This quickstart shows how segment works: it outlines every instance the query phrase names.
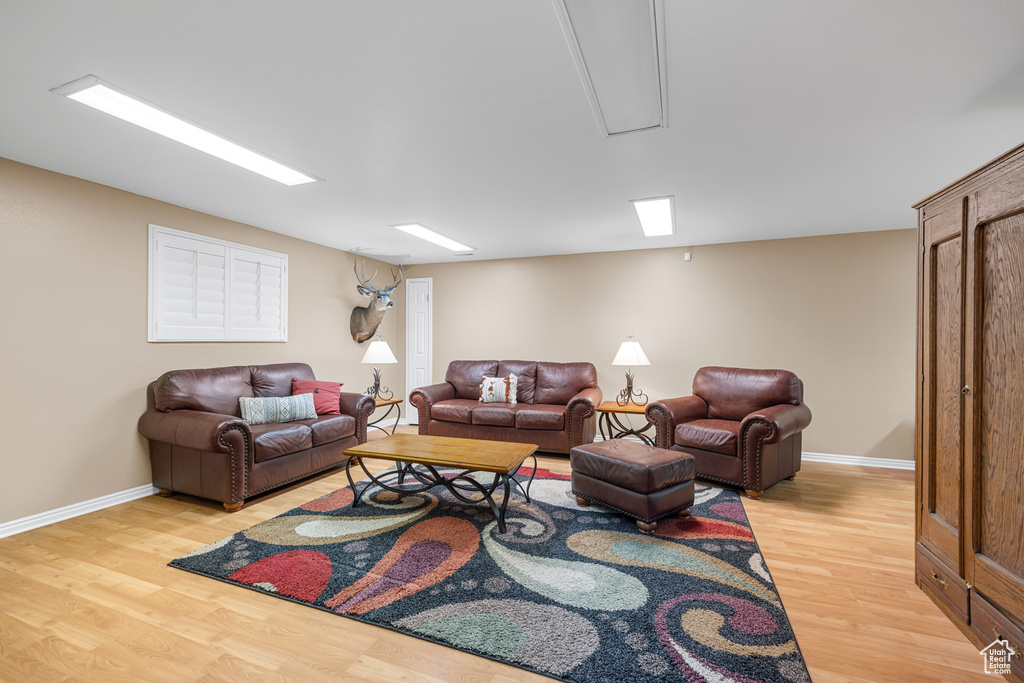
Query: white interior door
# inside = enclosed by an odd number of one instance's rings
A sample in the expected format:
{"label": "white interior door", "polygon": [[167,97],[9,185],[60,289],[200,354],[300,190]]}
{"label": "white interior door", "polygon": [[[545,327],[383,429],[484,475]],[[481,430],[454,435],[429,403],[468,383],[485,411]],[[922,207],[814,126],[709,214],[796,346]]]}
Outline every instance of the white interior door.
{"label": "white interior door", "polygon": [[[432,384],[432,278],[413,278],[406,281],[406,398],[413,389]],[[414,407],[410,405],[407,410],[407,423],[418,424],[418,414]]]}

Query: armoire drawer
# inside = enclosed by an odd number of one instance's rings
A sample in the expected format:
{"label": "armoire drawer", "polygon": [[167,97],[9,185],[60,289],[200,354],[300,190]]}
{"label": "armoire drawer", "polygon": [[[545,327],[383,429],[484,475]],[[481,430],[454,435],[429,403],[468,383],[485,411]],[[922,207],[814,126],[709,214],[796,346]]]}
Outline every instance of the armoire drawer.
{"label": "armoire drawer", "polygon": [[1015,625],[996,608],[975,591],[971,592],[971,628],[975,635],[986,645],[998,639],[1008,641],[1009,648],[1017,652],[1011,659],[1011,671],[1018,681],[1024,681],[1024,632]]}
{"label": "armoire drawer", "polygon": [[916,557],[917,584],[927,593],[939,601],[962,619],[965,624],[969,622],[969,603],[968,588],[966,582],[942,563],[918,542]]}

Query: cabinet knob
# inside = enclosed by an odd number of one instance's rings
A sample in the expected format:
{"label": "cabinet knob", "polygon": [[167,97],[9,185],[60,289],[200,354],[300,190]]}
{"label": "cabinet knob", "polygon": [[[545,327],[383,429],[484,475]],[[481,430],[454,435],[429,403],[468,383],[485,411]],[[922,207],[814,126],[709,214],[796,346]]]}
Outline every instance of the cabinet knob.
{"label": "cabinet knob", "polygon": [[967,395],[970,391],[970,387],[966,384],[962,389],[962,393],[963,395]]}
{"label": "cabinet knob", "polygon": [[[1014,646],[1010,643],[1010,648],[1013,652],[1014,657],[1019,660],[1022,658],[1021,652],[1021,648]],[[993,628],[993,634],[998,642],[1004,639],[999,632],[998,628]]]}
{"label": "cabinet knob", "polygon": [[932,578],[943,586],[944,590],[948,588],[948,582],[944,579],[938,576],[934,569],[931,573],[931,578]]}

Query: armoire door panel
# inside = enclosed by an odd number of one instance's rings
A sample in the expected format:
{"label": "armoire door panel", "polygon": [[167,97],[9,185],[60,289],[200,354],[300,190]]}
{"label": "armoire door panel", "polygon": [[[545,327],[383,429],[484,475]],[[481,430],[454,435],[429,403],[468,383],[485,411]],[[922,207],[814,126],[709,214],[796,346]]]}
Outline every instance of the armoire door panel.
{"label": "armoire door panel", "polygon": [[1024,210],[1024,159],[1020,158],[1009,165],[1001,169],[1000,176],[994,180],[985,184],[978,192],[978,223],[987,223],[1012,213]]}
{"label": "armoire door panel", "polygon": [[936,437],[933,444],[933,461],[932,483],[933,497],[932,512],[951,526],[958,528],[962,503],[960,496],[962,463],[961,407],[962,401],[961,389],[962,269],[961,241],[958,237],[935,246],[933,253],[935,275],[932,324],[933,358],[932,376],[933,420]]}
{"label": "armoire door panel", "polygon": [[959,572],[961,559],[962,481],[963,454],[961,405],[963,300],[963,242],[961,236],[962,212],[951,209],[925,221],[926,245],[925,302],[929,322],[924,331],[925,359],[925,439],[923,444],[922,477],[925,490],[922,498],[921,541],[953,569]]}
{"label": "armoire door panel", "polygon": [[1011,613],[1024,614],[1024,546],[1020,543],[1024,518],[1024,352],[1024,215],[1018,214],[978,227],[969,246],[975,266],[974,285],[976,305],[973,374],[974,433],[969,435],[973,453],[967,503],[972,512],[969,549],[978,557],[969,557],[967,571],[979,589]]}

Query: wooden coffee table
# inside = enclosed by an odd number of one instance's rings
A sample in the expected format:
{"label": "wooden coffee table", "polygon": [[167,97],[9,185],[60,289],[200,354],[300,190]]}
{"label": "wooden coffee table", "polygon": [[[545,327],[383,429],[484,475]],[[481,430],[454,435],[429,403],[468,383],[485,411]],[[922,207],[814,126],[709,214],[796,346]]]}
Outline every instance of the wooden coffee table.
{"label": "wooden coffee table", "polygon": [[[489,505],[497,520],[500,534],[505,532],[505,513],[510,496],[510,481],[520,488],[529,503],[529,489],[537,470],[536,445],[424,435],[399,434],[365,443],[346,450],[345,454],[358,459],[358,463],[370,481],[362,490],[358,490],[351,474],[352,458],[346,466],[346,475],[354,494],[353,507],[358,505],[363,494],[373,485],[399,494],[414,494],[441,485],[462,501],[476,504],[482,498],[471,498],[463,492],[479,493]],[[387,482],[369,472],[362,461],[366,457],[396,461],[398,468],[383,475],[388,478],[395,477],[397,481]],[[525,488],[513,477],[529,455],[534,458],[534,468]],[[472,473],[493,473],[493,479],[488,485],[472,477]],[[504,496],[499,509],[492,495],[499,485],[503,487]],[[453,468],[461,471],[455,474],[442,475],[436,468]],[[404,484],[407,476],[416,483]]]}

